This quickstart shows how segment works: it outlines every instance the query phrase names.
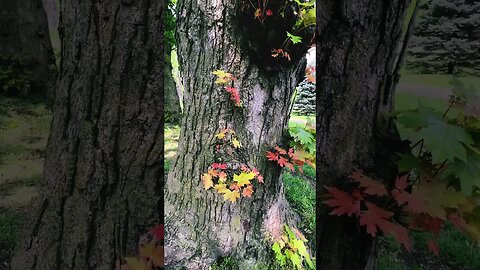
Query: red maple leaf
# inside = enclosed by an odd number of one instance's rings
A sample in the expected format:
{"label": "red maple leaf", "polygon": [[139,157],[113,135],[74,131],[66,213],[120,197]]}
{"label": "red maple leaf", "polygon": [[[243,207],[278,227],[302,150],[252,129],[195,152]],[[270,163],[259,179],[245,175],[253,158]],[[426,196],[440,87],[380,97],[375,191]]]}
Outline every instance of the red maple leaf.
{"label": "red maple leaf", "polygon": [[230,99],[234,102],[236,106],[240,106],[241,105],[241,101],[238,89],[233,87],[225,87],[225,90],[230,93]]}
{"label": "red maple leaf", "polygon": [[405,175],[396,179],[395,183],[395,187],[398,189],[403,191],[404,190],[409,186],[408,183],[408,174],[405,174]]}
{"label": "red maple leaf", "polygon": [[221,169],[226,170],[227,168],[227,164],[217,163],[213,163],[212,165],[212,169]]}
{"label": "red maple leaf", "polygon": [[393,236],[397,242],[403,245],[407,251],[411,251],[411,241],[408,234],[408,229],[398,224],[393,224],[392,222],[393,227],[388,227],[384,229],[382,227],[382,231],[389,234]]}
{"label": "red maple leaf", "polygon": [[431,217],[430,215],[422,214],[420,215],[414,215],[411,222],[410,223],[410,227],[413,229],[420,229],[425,231],[434,233],[435,235],[439,235],[443,227],[444,221],[438,218]]}
{"label": "red maple leaf", "polygon": [[468,225],[464,219],[458,215],[456,214],[451,214],[449,217],[449,219],[452,223],[458,230],[469,231],[470,229],[470,225]]}
{"label": "red maple leaf", "polygon": [[286,158],[280,156],[278,160],[278,162],[279,166],[283,167],[288,164],[290,164]]}
{"label": "red maple leaf", "polygon": [[272,16],[273,14],[272,10],[268,9],[267,11],[266,9],[266,15],[268,16]]}
{"label": "red maple leaf", "polygon": [[149,233],[153,235],[156,241],[158,241],[162,239],[164,239],[164,225],[162,224],[160,224],[150,230]]}
{"label": "red maple leaf", "polygon": [[258,182],[260,183],[264,183],[264,179],[262,175],[259,174],[257,177]]}
{"label": "red maple leaf", "polygon": [[376,236],[377,226],[383,231],[388,231],[392,224],[388,219],[393,216],[393,213],[382,208],[381,208],[374,204],[366,201],[367,210],[362,212],[359,220],[361,226],[365,226],[368,233],[374,237]]}
{"label": "red maple leaf", "polygon": [[398,190],[400,189],[396,189],[392,191],[392,194],[398,205],[400,206],[406,203],[410,211],[414,213],[425,213],[427,210],[427,206],[423,199],[415,196],[406,191]]}
{"label": "red maple leaf", "polygon": [[371,195],[382,196],[388,195],[388,191],[387,190],[383,184],[370,178],[366,176],[361,172],[357,171],[355,172],[349,177],[360,184],[360,187],[365,188],[364,192],[367,194]]}
{"label": "red maple leaf", "polygon": [[427,245],[429,250],[437,256],[439,256],[440,250],[438,243],[435,240],[431,239],[427,241]]}
{"label": "red maple leaf", "polygon": [[274,161],[278,160],[279,157],[277,153],[272,153],[274,152],[267,151],[267,153],[266,157],[267,157],[269,161]]}
{"label": "red maple leaf", "polygon": [[275,150],[278,151],[279,154],[281,155],[285,155],[287,154],[286,150],[282,148],[277,145],[276,147],[275,145]]}
{"label": "red maple leaf", "polygon": [[334,198],[327,200],[323,203],[335,209],[329,214],[336,215],[340,216],[345,214],[349,216],[354,215],[352,214],[358,215],[360,212],[360,200],[356,199],[346,192],[340,190],[334,187],[326,187],[327,190]]}

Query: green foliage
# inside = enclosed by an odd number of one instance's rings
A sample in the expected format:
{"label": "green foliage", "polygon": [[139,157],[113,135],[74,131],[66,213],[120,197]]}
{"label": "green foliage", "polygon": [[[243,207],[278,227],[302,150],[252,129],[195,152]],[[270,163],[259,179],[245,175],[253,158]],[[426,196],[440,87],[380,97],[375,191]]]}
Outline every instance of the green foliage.
{"label": "green foliage", "polygon": [[26,69],[22,63],[17,61],[10,62],[5,60],[0,60],[0,84],[1,86],[0,91],[0,95],[7,96],[23,96],[27,95],[30,90],[30,86],[29,77],[30,72]]}
{"label": "green foliage", "polygon": [[165,28],[164,35],[166,42],[167,48],[172,48],[175,46],[176,42],[175,37],[176,19],[175,15],[176,9],[176,4],[177,0],[167,0],[167,10],[165,14],[165,21],[164,26]]}
{"label": "green foliage", "polygon": [[274,251],[277,262],[282,266],[288,266],[292,269],[315,269],[314,263],[311,259],[305,244],[307,241],[302,235],[298,235],[300,232],[294,233],[293,231],[289,226],[285,225],[284,227],[285,233],[282,237],[273,244],[272,249]]}
{"label": "green foliage", "polygon": [[442,164],[439,170],[443,179],[456,186],[467,196],[474,193],[476,189],[480,188],[480,179],[478,172],[480,168],[480,125],[478,125],[480,114],[480,96],[479,92],[472,88],[467,88],[458,78],[454,78],[451,82],[455,96],[451,98],[449,106],[445,112],[441,113],[433,109],[420,104],[417,109],[399,112],[397,120],[402,130],[406,131],[403,136],[413,141],[418,140],[420,155],[414,159],[418,159],[417,163],[423,160],[435,164]]}
{"label": "green foliage", "polygon": [[302,125],[300,124],[291,124],[289,127],[289,132],[293,139],[291,145],[295,147],[295,150],[302,149],[311,154],[316,154],[316,130],[314,125],[308,122]]}

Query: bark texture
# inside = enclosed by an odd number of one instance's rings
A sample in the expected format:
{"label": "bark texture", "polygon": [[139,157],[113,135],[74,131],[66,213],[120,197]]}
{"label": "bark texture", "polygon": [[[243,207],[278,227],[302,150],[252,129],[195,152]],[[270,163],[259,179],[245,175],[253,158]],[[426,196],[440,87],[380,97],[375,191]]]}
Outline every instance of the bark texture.
{"label": "bark texture", "polygon": [[162,222],[162,194],[163,146],[162,135],[163,69],[162,24],[163,2],[145,0],[125,1],[62,1],[60,29],[62,41],[62,62],[51,132],[46,151],[46,160],[40,196],[32,208],[31,218],[12,261],[12,270],[36,269],[40,270],[95,269],[110,270],[115,268],[115,261],[121,257],[135,255],[139,236],[153,226]]}
{"label": "bark texture", "polygon": [[381,179],[393,179],[397,171],[393,162],[393,152],[402,145],[397,141],[398,137],[395,126],[387,114],[393,109],[398,56],[402,35],[403,22],[410,0],[395,0],[391,1],[377,0],[349,1],[326,0],[319,2],[317,9],[318,32],[317,49],[317,128],[318,132],[317,149],[317,176],[319,180],[317,187],[317,257],[318,269],[369,269],[373,267],[375,242],[358,224],[355,218],[340,218],[328,214],[331,210],[321,203],[325,193],[324,186],[341,186],[345,184],[345,179],[354,169],[361,169]]}
{"label": "bark texture", "polygon": [[43,8],[41,0],[0,0],[0,5],[2,9],[0,12],[0,69],[6,69],[14,63],[21,66],[21,69],[26,70],[26,74],[29,85],[29,89],[22,90],[22,93],[12,93],[12,95],[25,96],[32,94],[45,97],[53,98],[53,94],[56,75],[55,59],[49,36],[49,31],[46,13]]}
{"label": "bark texture", "polygon": [[[178,151],[166,184],[165,207],[166,217],[166,236],[165,241],[166,269],[183,266],[189,269],[206,269],[217,258],[227,256],[236,257],[241,264],[240,269],[245,269],[257,263],[269,261],[271,246],[267,238],[280,233],[282,224],[292,220],[283,193],[279,168],[265,158],[265,153],[276,145],[285,145],[285,138],[293,91],[299,80],[303,77],[306,62],[298,59],[287,67],[278,64],[278,72],[267,72],[262,65],[253,63],[252,55],[246,44],[237,21],[242,12],[240,6],[242,1],[230,0],[221,2],[209,1],[181,0],[178,4],[177,39],[180,68],[185,89],[184,102],[184,116],[182,120]],[[241,198],[234,205],[213,190],[205,191],[201,183],[201,176],[214,161],[214,148],[215,134],[224,128],[233,128],[243,145],[243,151],[250,164],[257,167],[265,179],[265,183],[258,188],[251,198]],[[240,91],[243,107],[236,108],[222,86],[214,84],[215,78],[211,73],[218,69],[231,73],[239,79],[234,84]],[[253,10],[249,18],[253,20]]]}

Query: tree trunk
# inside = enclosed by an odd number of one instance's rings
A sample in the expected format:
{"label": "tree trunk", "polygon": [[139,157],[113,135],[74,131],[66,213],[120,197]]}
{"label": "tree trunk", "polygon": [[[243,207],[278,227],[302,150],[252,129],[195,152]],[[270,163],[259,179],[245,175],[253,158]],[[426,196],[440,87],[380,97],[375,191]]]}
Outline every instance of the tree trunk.
{"label": "tree trunk", "polygon": [[53,100],[53,95],[56,72],[54,53],[50,41],[47,17],[41,0],[0,0],[0,5],[2,8],[0,19],[0,69],[6,69],[13,64],[21,66],[20,70],[27,70],[26,74],[29,86],[29,89],[25,89],[20,93],[12,93],[12,95],[20,96],[35,95],[48,98],[49,100]]}
{"label": "tree trunk", "polygon": [[318,23],[317,60],[317,129],[318,133],[317,150],[317,176],[319,180],[317,187],[317,257],[318,269],[372,269],[374,260],[375,240],[366,233],[355,218],[346,218],[329,215],[330,210],[321,201],[325,200],[325,186],[343,186],[348,175],[358,168],[380,179],[394,179],[396,174],[393,157],[393,153],[402,147],[394,124],[387,114],[393,110],[397,64],[401,38],[404,19],[410,0],[404,0],[382,1],[384,0],[349,1],[325,0],[320,2],[317,12]]}
{"label": "tree trunk", "polygon": [[180,105],[180,101],[179,96],[177,90],[177,86],[172,73],[173,68],[171,62],[171,49],[169,45],[165,53],[165,76],[164,81],[165,103],[164,101],[165,107],[165,121],[172,123],[179,123],[182,114]]}
{"label": "tree trunk", "polygon": [[[185,89],[184,102],[184,112],[177,154],[167,180],[165,198],[166,227],[165,249],[167,269],[180,266],[190,269],[206,269],[216,258],[228,256],[238,259],[242,269],[270,260],[271,243],[267,242],[268,236],[277,236],[282,229],[282,225],[293,220],[284,197],[279,167],[265,158],[266,151],[277,145],[286,145],[285,138],[294,88],[304,75],[305,59],[293,59],[289,66],[278,64],[279,69],[275,72],[267,71],[265,66],[258,62],[246,47],[245,34],[239,25],[254,22],[253,11],[248,16],[248,20],[238,20],[242,13],[242,1],[231,0],[222,2],[182,0],[178,2],[177,40],[180,69]],[[221,195],[211,190],[205,191],[200,177],[215,160],[214,149],[215,134],[225,128],[233,129],[243,145],[242,150],[251,166],[255,166],[264,177],[265,181],[250,198],[240,198],[235,204],[224,200]],[[214,83],[215,77],[212,72],[218,69],[231,73],[238,79],[234,84],[239,90],[244,107],[236,108],[223,87]]]}
{"label": "tree trunk", "polygon": [[116,260],[127,255],[135,255],[139,236],[153,226],[162,222],[162,193],[163,147],[162,138],[163,66],[162,23],[163,1],[125,1],[62,1],[60,31],[62,39],[62,61],[51,131],[46,151],[46,161],[40,195],[32,208],[31,219],[12,260],[12,270],[36,269],[40,270],[93,269],[114,270]]}

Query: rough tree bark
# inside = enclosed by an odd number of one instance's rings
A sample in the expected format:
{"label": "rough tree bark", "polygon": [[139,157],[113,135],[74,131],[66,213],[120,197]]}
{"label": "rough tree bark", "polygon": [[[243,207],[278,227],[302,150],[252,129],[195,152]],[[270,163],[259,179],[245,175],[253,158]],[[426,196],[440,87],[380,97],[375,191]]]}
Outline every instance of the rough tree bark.
{"label": "rough tree bark", "polygon": [[[239,25],[254,22],[253,10],[246,20],[241,19],[243,1],[229,0],[221,2],[209,1],[181,0],[178,4],[177,39],[180,68],[185,89],[184,102],[184,112],[177,154],[166,182],[165,199],[165,220],[166,236],[165,241],[166,269],[181,266],[190,269],[206,269],[216,258],[228,256],[236,258],[241,264],[240,269],[270,260],[271,243],[267,243],[268,235],[277,235],[285,222],[293,220],[284,197],[279,168],[265,158],[265,153],[276,145],[286,145],[285,138],[292,96],[294,88],[304,75],[305,60],[293,59],[290,65],[281,66],[274,72],[265,70],[265,66],[258,62],[247,48],[245,34]],[[215,136],[222,128],[231,128],[235,130],[251,165],[256,166],[265,178],[265,183],[258,188],[251,198],[242,198],[234,204],[223,199],[221,195],[211,190],[205,191],[201,183],[201,176],[214,161],[213,157]],[[231,73],[238,79],[234,84],[240,91],[243,107],[239,109],[233,105],[222,86],[214,84],[215,78],[211,73],[218,69]],[[265,56],[271,57],[268,50]]]}
{"label": "rough tree bark", "polygon": [[395,126],[387,114],[393,109],[395,86],[398,80],[398,54],[402,38],[402,30],[404,19],[410,0],[398,0],[388,1],[380,0],[348,1],[326,0],[320,1],[317,10],[318,30],[317,51],[317,129],[318,133],[317,150],[317,176],[319,180],[317,187],[317,261],[319,269],[372,269],[374,260],[375,242],[358,224],[356,218],[340,218],[330,215],[331,210],[321,203],[325,193],[324,186],[343,186],[347,176],[356,169],[360,169],[381,179],[394,179],[396,172],[393,159],[393,152],[402,148]]}
{"label": "rough tree bark", "polygon": [[115,268],[115,261],[121,257],[135,254],[139,236],[153,226],[162,222],[162,190],[163,150],[162,133],[163,71],[162,22],[163,2],[146,0],[126,1],[62,1],[60,30],[62,41],[62,62],[51,132],[46,151],[46,161],[40,195],[32,210],[31,219],[12,260],[12,270],[36,269],[40,270],[93,269],[111,270]]}
{"label": "rough tree bark", "polygon": [[14,94],[25,96],[31,94],[44,97],[53,98],[53,94],[56,75],[55,59],[49,36],[49,31],[47,17],[41,0],[1,0],[0,5],[2,9],[0,17],[0,68],[5,69],[13,63],[17,63],[21,65],[23,69],[29,70],[27,75],[30,86],[29,92]]}

